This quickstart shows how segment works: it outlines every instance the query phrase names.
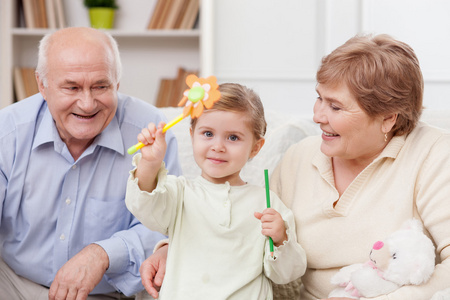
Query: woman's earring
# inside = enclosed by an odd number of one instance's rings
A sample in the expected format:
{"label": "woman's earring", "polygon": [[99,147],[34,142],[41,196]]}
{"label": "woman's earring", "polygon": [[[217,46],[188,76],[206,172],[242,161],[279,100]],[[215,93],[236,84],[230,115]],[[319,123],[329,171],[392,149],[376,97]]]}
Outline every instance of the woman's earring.
{"label": "woman's earring", "polygon": [[386,132],[384,136],[384,141],[387,142],[388,137]]}

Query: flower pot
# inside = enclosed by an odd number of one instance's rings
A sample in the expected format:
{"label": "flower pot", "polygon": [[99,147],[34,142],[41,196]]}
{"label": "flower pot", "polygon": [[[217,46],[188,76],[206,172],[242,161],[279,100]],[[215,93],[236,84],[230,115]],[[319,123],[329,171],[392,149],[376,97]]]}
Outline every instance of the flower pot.
{"label": "flower pot", "polygon": [[91,25],[91,27],[99,29],[111,29],[113,26],[115,9],[111,8],[97,7],[99,8],[89,8],[89,14]]}

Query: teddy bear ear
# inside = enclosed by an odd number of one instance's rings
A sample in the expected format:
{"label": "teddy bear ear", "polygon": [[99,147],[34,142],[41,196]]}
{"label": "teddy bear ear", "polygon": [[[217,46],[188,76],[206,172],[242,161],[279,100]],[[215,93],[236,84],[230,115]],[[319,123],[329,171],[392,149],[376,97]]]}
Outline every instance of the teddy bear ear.
{"label": "teddy bear ear", "polygon": [[408,220],[404,222],[401,228],[404,229],[415,230],[421,232],[423,232],[423,226],[421,222],[417,219],[413,218],[413,219]]}

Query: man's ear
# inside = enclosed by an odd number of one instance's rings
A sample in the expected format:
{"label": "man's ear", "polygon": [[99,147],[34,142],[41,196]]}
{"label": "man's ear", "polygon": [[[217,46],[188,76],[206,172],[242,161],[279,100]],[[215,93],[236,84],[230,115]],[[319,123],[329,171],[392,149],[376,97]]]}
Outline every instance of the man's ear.
{"label": "man's ear", "polygon": [[263,138],[261,138],[257,141],[256,141],[254,145],[250,154],[249,160],[250,159],[256,156],[259,152],[263,146],[265,142],[265,139]]}
{"label": "man's ear", "polygon": [[35,79],[36,79],[39,91],[42,95],[45,101],[46,97],[45,92],[45,88],[43,82],[40,77],[38,73],[35,73]]}
{"label": "man's ear", "polygon": [[397,113],[393,114],[385,115],[383,119],[383,123],[382,128],[383,128],[385,133],[387,133],[391,131],[395,124],[397,120],[398,114]]}

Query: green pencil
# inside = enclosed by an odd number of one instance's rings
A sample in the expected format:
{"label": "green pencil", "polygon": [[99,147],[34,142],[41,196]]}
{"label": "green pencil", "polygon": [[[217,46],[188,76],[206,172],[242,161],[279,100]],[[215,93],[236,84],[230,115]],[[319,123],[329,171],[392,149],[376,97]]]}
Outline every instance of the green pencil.
{"label": "green pencil", "polygon": [[[270,208],[270,194],[269,181],[268,170],[266,169],[264,170],[265,180],[266,196],[267,208]],[[269,237],[270,247],[271,256],[273,257],[274,249],[273,241],[271,237]]]}

